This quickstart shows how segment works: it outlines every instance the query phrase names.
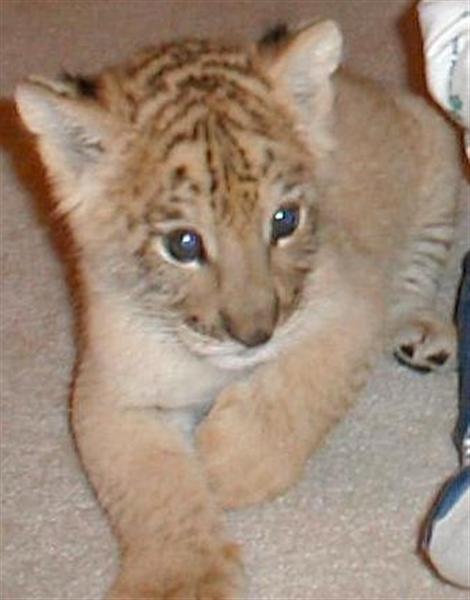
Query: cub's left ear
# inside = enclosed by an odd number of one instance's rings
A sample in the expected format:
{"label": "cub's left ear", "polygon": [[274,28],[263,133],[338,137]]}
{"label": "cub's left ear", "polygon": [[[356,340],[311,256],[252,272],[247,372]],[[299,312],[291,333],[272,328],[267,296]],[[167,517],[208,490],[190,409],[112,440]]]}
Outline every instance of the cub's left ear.
{"label": "cub's left ear", "polygon": [[59,188],[60,196],[67,193],[69,188],[76,183],[78,178],[100,160],[112,138],[114,127],[110,114],[97,100],[91,85],[85,86],[86,80],[67,77],[62,80],[52,81],[40,78],[30,78],[18,87],[16,93],[17,108],[23,121],[30,131],[38,137],[39,149],[43,160],[54,181]]}
{"label": "cub's left ear", "polygon": [[[267,36],[261,41],[260,54],[263,61],[263,55],[268,57],[264,61],[269,74],[281,96],[298,117],[300,127],[313,136],[313,141],[321,144],[322,139],[327,135],[327,126],[328,116],[332,108],[334,97],[331,77],[340,65],[342,53],[342,36],[338,26],[334,21],[328,20],[311,24],[291,34],[283,28],[283,35]],[[271,45],[271,50],[265,47]]]}

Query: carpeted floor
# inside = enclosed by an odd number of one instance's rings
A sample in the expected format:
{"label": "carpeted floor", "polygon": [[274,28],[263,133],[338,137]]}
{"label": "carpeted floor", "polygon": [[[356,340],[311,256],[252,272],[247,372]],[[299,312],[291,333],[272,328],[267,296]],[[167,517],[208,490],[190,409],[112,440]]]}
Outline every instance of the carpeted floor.
{"label": "carpeted floor", "polygon": [[[5,600],[99,599],[113,574],[114,544],[75,456],[67,422],[67,402],[74,359],[73,320],[66,271],[60,257],[64,250],[64,237],[58,226],[51,226],[50,203],[43,175],[26,134],[19,127],[10,101],[16,82],[28,73],[54,74],[62,68],[72,71],[89,70],[120,57],[140,45],[175,36],[190,34],[256,36],[279,19],[294,22],[320,15],[336,18],[344,29],[348,62],[368,74],[395,84],[410,83],[419,90],[422,86],[419,39],[409,0],[252,0],[248,1],[196,0],[181,1],[151,0],[1,0],[1,59],[0,142],[2,146],[1,242],[2,261],[1,332],[2,477],[1,598]],[[309,464],[304,481],[284,497],[271,504],[227,516],[235,537],[243,542],[250,583],[248,598],[267,600],[459,600],[470,597],[468,592],[455,589],[436,579],[415,552],[420,523],[441,482],[457,464],[450,437],[456,410],[456,375],[419,376],[383,358],[358,404]],[[442,306],[450,311],[460,260],[468,240],[468,188],[462,183],[462,216],[458,243],[442,289]]]}

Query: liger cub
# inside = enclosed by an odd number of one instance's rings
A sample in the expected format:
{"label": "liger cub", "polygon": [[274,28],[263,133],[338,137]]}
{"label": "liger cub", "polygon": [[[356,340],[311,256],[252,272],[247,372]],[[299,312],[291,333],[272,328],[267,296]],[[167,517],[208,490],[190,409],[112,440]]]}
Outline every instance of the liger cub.
{"label": "liger cub", "polygon": [[374,357],[384,346],[417,369],[442,369],[453,360],[454,329],[437,315],[433,306],[438,272],[446,258],[454,228],[457,151],[453,137],[439,117],[420,100],[405,94],[393,94],[340,68],[342,38],[336,23],[322,20],[291,33],[280,28],[256,45],[234,48],[217,42],[190,40],[148,49],[92,78],[66,76],[56,82],[33,77],[18,87],[18,112],[34,134],[53,183],[59,209],[68,222],[77,242],[85,308],[82,315],[83,337],[72,403],[73,428],[83,465],[120,543],[121,565],[107,599],[224,600],[239,598],[243,592],[242,565],[237,547],[227,539],[221,521],[221,509],[260,502],[282,492],[298,479],[308,456],[354,400]]}

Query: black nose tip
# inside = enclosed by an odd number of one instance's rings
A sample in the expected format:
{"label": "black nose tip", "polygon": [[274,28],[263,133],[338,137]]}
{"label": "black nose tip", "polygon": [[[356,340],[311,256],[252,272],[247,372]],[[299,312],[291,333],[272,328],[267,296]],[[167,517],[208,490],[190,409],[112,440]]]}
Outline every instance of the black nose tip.
{"label": "black nose tip", "polygon": [[221,314],[224,327],[231,337],[248,347],[255,347],[264,344],[272,337],[273,331],[261,327],[256,329],[247,331],[240,327],[236,327],[235,323],[225,314]]}
{"label": "black nose tip", "polygon": [[256,329],[251,335],[247,336],[246,335],[244,339],[240,339],[245,346],[250,347],[255,347],[263,344],[267,342],[272,336],[272,332],[266,331],[262,329]]}

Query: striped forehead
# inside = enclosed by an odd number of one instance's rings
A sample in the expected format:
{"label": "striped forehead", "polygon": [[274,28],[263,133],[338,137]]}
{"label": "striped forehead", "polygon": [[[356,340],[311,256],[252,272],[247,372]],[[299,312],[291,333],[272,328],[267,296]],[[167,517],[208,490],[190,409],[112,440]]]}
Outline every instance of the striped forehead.
{"label": "striped forehead", "polygon": [[[154,95],[142,104],[139,117],[140,123],[154,150],[154,159],[167,170],[178,172],[184,167],[186,177],[191,176],[190,184],[194,188],[201,188],[221,216],[228,213],[233,198],[253,205],[256,199],[255,183],[259,173],[259,152],[271,136],[272,110],[268,101],[269,84],[257,74],[246,55],[204,46],[200,45],[177,45],[145,65],[139,75],[154,89]],[[181,178],[170,175],[170,181],[174,182]]]}
{"label": "striped forehead", "polygon": [[234,226],[234,231],[246,232],[246,224],[256,225],[260,218],[275,207],[278,199],[288,196],[306,180],[305,168],[301,160],[292,152],[285,156],[286,149],[272,144],[262,136],[247,132],[241,132],[225,124],[221,127],[218,119],[210,115],[204,120],[199,120],[195,138],[177,139],[172,143],[166,161],[155,164],[155,155],[145,169],[147,176],[156,177],[158,191],[146,206],[148,222],[177,221],[179,226],[187,226],[210,223]]}
{"label": "striped forehead", "polygon": [[199,121],[194,139],[184,139],[178,135],[170,142],[171,148],[163,165],[166,191],[166,196],[173,206],[178,205],[184,210],[190,207],[194,208],[202,201],[207,204],[216,220],[230,221],[252,213],[258,198],[258,191],[266,154],[264,150],[265,143],[263,139],[251,138],[251,146],[249,152],[239,133],[231,130],[226,124],[222,126],[219,120],[211,115],[206,119]]}
{"label": "striped forehead", "polygon": [[127,73],[127,94],[135,107],[134,122],[144,133],[144,138],[150,142],[152,158],[166,174],[166,196],[174,212],[202,198],[209,203],[217,218],[231,220],[251,216],[258,196],[259,180],[266,168],[269,144],[286,136],[284,118],[271,96],[271,85],[258,70],[249,54],[203,41],[190,41],[170,45],[144,54],[129,67]]}

